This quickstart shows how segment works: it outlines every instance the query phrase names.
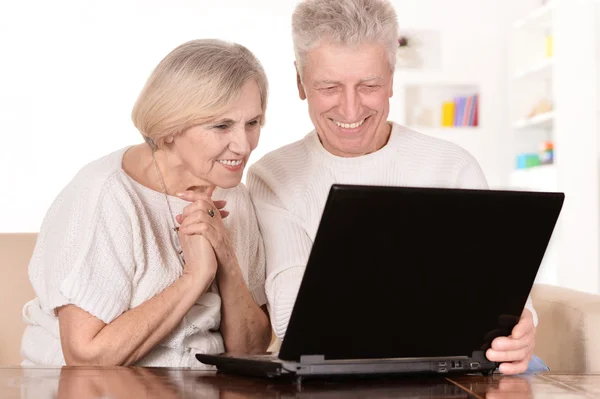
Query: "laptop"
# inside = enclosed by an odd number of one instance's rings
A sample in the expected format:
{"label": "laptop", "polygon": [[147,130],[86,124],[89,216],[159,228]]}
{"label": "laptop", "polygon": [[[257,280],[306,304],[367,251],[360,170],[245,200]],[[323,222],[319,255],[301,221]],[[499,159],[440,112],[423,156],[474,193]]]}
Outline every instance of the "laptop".
{"label": "laptop", "polygon": [[221,372],[267,377],[291,377],[295,378],[405,374],[491,373],[499,366],[484,356],[494,337],[508,336],[519,319],[550,240],[564,201],[564,193],[343,185],[335,184],[330,190],[284,339],[278,353],[262,355],[197,354],[196,358],[204,364],[215,365]]}

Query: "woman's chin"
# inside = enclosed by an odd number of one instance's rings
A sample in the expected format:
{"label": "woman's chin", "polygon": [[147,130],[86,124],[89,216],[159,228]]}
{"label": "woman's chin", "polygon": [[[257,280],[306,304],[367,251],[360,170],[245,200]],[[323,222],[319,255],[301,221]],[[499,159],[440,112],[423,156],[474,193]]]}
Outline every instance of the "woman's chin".
{"label": "woman's chin", "polygon": [[214,184],[218,187],[224,189],[228,189],[233,188],[237,186],[241,183],[241,176],[238,178],[233,178],[221,179],[214,181]]}

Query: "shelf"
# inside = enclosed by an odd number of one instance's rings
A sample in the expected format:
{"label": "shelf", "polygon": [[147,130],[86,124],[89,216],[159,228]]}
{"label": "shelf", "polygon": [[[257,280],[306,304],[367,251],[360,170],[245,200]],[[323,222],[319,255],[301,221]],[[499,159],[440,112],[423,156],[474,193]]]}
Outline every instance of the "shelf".
{"label": "shelf", "polygon": [[546,5],[539,7],[523,18],[514,22],[513,27],[515,29],[527,29],[531,28],[538,29],[549,29],[552,25],[552,12],[556,5],[556,1],[549,1]]}
{"label": "shelf", "polygon": [[550,111],[542,114],[537,115],[531,118],[527,118],[517,121],[514,126],[515,129],[538,128],[550,128],[553,126],[554,118],[554,112]]}
{"label": "shelf", "polygon": [[552,71],[554,64],[554,58],[548,58],[537,64],[514,75],[513,80],[519,80],[530,77],[537,76],[546,79],[550,79]]}
{"label": "shelf", "polygon": [[557,175],[556,167],[553,163],[549,165],[544,165],[523,169],[513,171],[510,178],[510,185],[513,189],[533,191],[557,191]]}
{"label": "shelf", "polygon": [[[449,108],[444,106],[452,105],[455,114],[461,110],[465,110],[474,111],[474,106],[481,107],[479,98],[476,104],[472,102],[473,96],[479,95],[480,89],[478,85],[470,84],[446,84],[434,83],[418,84],[412,83],[404,86],[403,94],[404,112],[405,117],[404,121],[406,125],[418,127],[414,130],[427,126],[426,130],[434,129],[439,132],[459,129],[457,130],[472,128],[477,126],[454,126],[454,115],[452,115],[452,123],[446,123],[453,126],[441,127],[442,123],[444,110],[450,112]],[[478,115],[481,115],[480,108],[477,109]],[[446,116],[450,116],[449,112]]]}

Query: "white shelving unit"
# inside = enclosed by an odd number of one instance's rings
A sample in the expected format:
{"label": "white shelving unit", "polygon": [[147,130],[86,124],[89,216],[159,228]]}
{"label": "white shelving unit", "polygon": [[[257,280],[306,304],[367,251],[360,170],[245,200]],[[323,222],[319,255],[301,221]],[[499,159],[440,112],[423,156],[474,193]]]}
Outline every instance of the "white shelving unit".
{"label": "white shelving unit", "polygon": [[[509,185],[513,190],[534,191],[558,191],[558,171],[555,164],[546,164],[517,170],[517,155],[538,153],[544,142],[555,142],[554,134],[556,115],[554,96],[554,81],[557,59],[548,47],[552,45],[554,33],[553,21],[557,3],[551,0],[545,4],[538,0],[537,5],[527,14],[513,23],[511,52],[510,57],[512,64],[510,76],[509,92],[510,112],[512,123],[513,154],[515,166],[509,178]],[[537,277],[537,283],[557,284],[558,280],[559,254],[558,245],[553,245],[554,237],[546,253]],[[536,106],[542,102],[551,105],[551,109]],[[554,148],[555,153],[561,149]],[[529,2],[534,5],[535,0]],[[552,38],[550,43],[548,37]]]}
{"label": "white shelving unit", "polygon": [[[423,132],[435,132],[443,134],[449,132],[450,130],[459,131],[475,129],[477,126],[454,126],[442,127],[442,104],[457,97],[466,97],[480,94],[480,89],[478,85],[463,83],[440,82],[430,81],[432,82],[412,83],[408,84],[404,87],[405,107],[406,123],[410,126],[414,126],[414,129]],[[476,106],[481,107],[480,100]]]}
{"label": "white shelving unit", "polygon": [[[418,132],[454,143],[469,151],[478,161],[491,187],[498,187],[507,183],[505,169],[499,166],[501,154],[506,152],[507,146],[498,147],[500,136],[506,135],[505,100],[504,68],[499,67],[505,59],[499,48],[504,48],[507,40],[492,30],[456,24],[439,24],[428,16],[416,19],[404,15],[401,24],[404,28],[401,33],[419,32],[417,49],[427,55],[423,60],[436,60],[416,68],[399,63],[394,75],[394,94],[390,101],[390,118]],[[452,101],[456,110],[457,98],[474,96],[478,94],[477,126],[453,126],[458,123],[449,117],[443,122],[444,110],[450,113]],[[504,20],[489,16],[489,26],[495,25],[500,29],[508,28]],[[438,32],[427,37],[438,37],[434,40],[426,40],[425,33],[434,29]],[[488,15],[482,17],[487,21]]]}
{"label": "white shelving unit", "polygon": [[528,29],[532,29],[547,28],[552,26],[552,13],[556,5],[556,1],[549,1],[548,3],[537,8],[523,18],[518,20],[514,22],[513,27],[515,30]]}
{"label": "white shelving unit", "polygon": [[539,78],[550,79],[552,75],[552,69],[554,65],[554,58],[548,58],[534,65],[515,74],[513,79],[517,80],[521,79],[530,78]]}
{"label": "white shelving unit", "polygon": [[553,128],[554,116],[555,114],[553,110],[549,112],[543,113],[535,116],[531,118],[524,118],[517,121],[513,126],[515,130],[524,130],[530,128],[542,128],[551,129]]}
{"label": "white shelving unit", "polygon": [[[508,175],[511,188],[538,191],[556,191],[564,193],[565,199],[558,222],[538,274],[537,282],[553,284],[594,293],[600,292],[600,253],[597,246],[600,241],[600,170],[598,164],[598,150],[600,146],[600,59],[600,2],[589,0],[557,0],[544,5],[541,0],[519,0],[517,8],[523,12],[508,27],[513,39],[509,47],[510,70],[507,75],[511,129],[506,138],[507,148],[512,148],[513,155],[536,152],[541,141],[551,141],[554,146],[554,164],[523,169],[515,169]],[[541,97],[549,102],[538,109],[537,115],[528,119],[533,107]],[[551,43],[553,47],[551,53],[545,48]]]}
{"label": "white shelving unit", "polygon": [[[556,0],[544,4],[539,0],[537,7],[513,24],[511,53],[512,69],[509,97],[511,113],[514,147],[513,155],[516,161],[517,155],[537,153],[545,142],[554,142],[554,133],[556,114],[553,88],[555,67],[557,60],[549,46],[549,37],[553,38],[553,15],[557,5]],[[510,179],[510,186],[516,189],[550,191],[556,190],[557,175],[554,165],[533,167],[525,170],[515,170]],[[538,106],[543,102],[545,106]]]}

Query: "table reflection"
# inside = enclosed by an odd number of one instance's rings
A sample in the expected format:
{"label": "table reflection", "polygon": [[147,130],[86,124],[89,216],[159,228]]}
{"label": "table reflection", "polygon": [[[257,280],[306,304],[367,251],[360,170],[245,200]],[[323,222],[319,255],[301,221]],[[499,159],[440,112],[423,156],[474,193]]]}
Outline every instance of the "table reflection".
{"label": "table reflection", "polygon": [[[2,383],[1,398],[72,399],[101,399],[150,398],[173,399],[187,398],[224,399],[259,398],[365,398],[465,398],[514,399],[538,397],[553,398],[578,397],[567,384],[552,380],[552,375],[516,377],[496,375],[490,377],[477,375],[437,377],[423,377],[409,376],[394,378],[379,378],[324,380],[306,380],[299,384],[291,380],[274,380],[236,376],[202,370],[128,367],[66,367],[61,369],[43,368],[14,368],[0,369],[0,379]],[[594,380],[585,380],[588,391],[599,386],[600,378]]]}

